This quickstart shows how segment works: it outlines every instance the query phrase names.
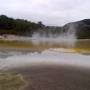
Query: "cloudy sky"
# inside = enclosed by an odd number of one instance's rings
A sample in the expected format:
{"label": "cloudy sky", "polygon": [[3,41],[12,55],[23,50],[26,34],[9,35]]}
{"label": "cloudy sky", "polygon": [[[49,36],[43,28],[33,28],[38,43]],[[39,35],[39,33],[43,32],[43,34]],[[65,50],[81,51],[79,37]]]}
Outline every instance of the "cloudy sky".
{"label": "cloudy sky", "polygon": [[18,18],[22,18],[37,22],[40,21],[41,21],[46,25],[63,25],[69,22],[75,21],[87,18],[90,18],[90,0],[0,0],[0,15],[3,14],[4,14],[10,17]]}

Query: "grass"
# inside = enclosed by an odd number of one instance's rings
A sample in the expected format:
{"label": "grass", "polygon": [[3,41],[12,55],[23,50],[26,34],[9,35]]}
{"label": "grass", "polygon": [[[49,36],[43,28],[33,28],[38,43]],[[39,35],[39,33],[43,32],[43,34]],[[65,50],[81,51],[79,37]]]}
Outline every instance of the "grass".
{"label": "grass", "polygon": [[23,86],[25,85],[25,81],[24,81],[22,76],[18,74],[12,74],[8,73],[10,74],[6,73],[8,74],[4,73],[1,73],[0,76],[0,90],[20,90],[22,87]]}

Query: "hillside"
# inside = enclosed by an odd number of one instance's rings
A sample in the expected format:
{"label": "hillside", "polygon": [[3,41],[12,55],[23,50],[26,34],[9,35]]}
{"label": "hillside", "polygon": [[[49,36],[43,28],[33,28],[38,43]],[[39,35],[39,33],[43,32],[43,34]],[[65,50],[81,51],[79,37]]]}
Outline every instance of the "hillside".
{"label": "hillside", "polygon": [[33,32],[36,31],[41,28],[45,26],[41,23],[43,22],[40,22],[36,23],[22,19],[15,19],[8,17],[4,15],[1,15],[0,18],[0,32],[1,36],[3,34],[10,34],[23,35],[32,35]]}
{"label": "hillside", "polygon": [[63,26],[63,31],[66,32],[71,29],[73,29],[70,31],[75,32],[76,35],[78,39],[90,39],[90,19],[85,19],[80,21],[79,21],[66,24],[67,25]]}
{"label": "hillside", "polygon": [[40,34],[40,36],[44,36],[43,35],[47,37],[49,37],[51,35],[55,37],[62,35],[63,33],[67,33],[65,34],[69,33],[69,35],[73,33],[74,34],[75,34],[78,39],[90,39],[90,19],[85,19],[80,21],[74,22],[69,23],[65,25],[62,27],[46,26],[42,24],[42,22],[35,23],[27,20],[21,19],[15,19],[8,17],[4,15],[1,15],[0,18],[0,35],[5,34],[12,34],[17,35],[28,36],[32,36],[34,32],[36,32]]}

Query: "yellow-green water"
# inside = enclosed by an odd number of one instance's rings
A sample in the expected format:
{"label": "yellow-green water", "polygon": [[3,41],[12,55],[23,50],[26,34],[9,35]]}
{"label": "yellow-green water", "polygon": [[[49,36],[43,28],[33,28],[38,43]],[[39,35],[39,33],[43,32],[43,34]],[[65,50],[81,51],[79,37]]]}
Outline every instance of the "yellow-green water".
{"label": "yellow-green water", "polygon": [[90,52],[90,39],[84,39],[86,40],[81,39],[83,40],[77,40],[73,43],[75,44],[71,44],[68,42],[69,43],[65,42],[60,42],[56,43],[52,42],[40,42],[36,43],[31,41],[12,41],[4,40],[0,40],[0,49],[4,49],[5,51],[5,49],[18,50],[34,51],[42,51],[46,49],[53,48],[59,48],[72,49],[76,50],[78,52]]}

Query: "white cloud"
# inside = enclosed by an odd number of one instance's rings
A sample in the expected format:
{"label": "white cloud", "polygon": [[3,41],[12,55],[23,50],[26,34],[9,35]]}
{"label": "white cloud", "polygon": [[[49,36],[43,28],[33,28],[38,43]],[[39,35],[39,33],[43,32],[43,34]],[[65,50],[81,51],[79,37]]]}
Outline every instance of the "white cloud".
{"label": "white cloud", "polygon": [[0,14],[5,14],[12,17],[19,18],[23,18],[28,19],[34,21],[43,21],[45,24],[50,25],[61,25],[69,22],[74,21],[80,20],[86,18],[90,18],[90,0],[0,0]]}

